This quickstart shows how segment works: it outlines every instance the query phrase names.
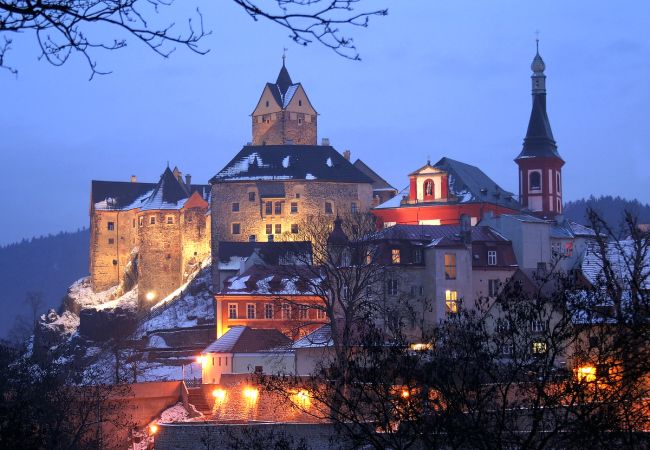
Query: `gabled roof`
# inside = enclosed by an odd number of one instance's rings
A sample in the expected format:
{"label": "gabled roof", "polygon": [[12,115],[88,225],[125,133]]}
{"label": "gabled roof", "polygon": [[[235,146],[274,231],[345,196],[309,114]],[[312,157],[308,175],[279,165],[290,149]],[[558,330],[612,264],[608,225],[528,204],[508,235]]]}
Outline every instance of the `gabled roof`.
{"label": "gabled roof", "polygon": [[391,190],[396,191],[396,189],[392,186],[384,179],[368,166],[361,160],[357,159],[353,165],[359,170],[371,179],[373,180],[372,186],[374,190]]}
{"label": "gabled roof", "polygon": [[219,259],[224,262],[228,261],[232,258],[248,258],[256,251],[265,263],[269,265],[279,265],[283,259],[291,260],[293,255],[299,254],[302,255],[310,255],[312,252],[311,242],[241,242],[219,241]]}
{"label": "gabled roof", "polygon": [[[375,241],[384,240],[403,240],[427,242],[437,241],[441,239],[452,238],[460,236],[461,229],[460,225],[417,225],[398,224],[382,229],[373,235],[371,239]],[[508,242],[508,240],[495,230],[488,226],[473,226],[471,229],[471,237],[472,241],[491,241]]]}
{"label": "gabled roof", "polygon": [[328,324],[320,327],[293,343],[292,348],[293,349],[316,348],[329,347],[333,346],[332,334],[331,331],[331,326]]}
{"label": "gabled roof", "polygon": [[204,349],[202,353],[248,353],[273,350],[274,349],[287,349],[291,344],[291,340],[279,331],[275,329],[254,329],[244,326],[235,326],[231,328],[218,339]]}
{"label": "gabled roof", "polygon": [[309,278],[314,278],[316,283],[319,280],[310,268],[302,268],[299,266],[289,269],[285,266],[272,266],[255,264],[242,273],[231,277],[225,280],[223,289],[219,293],[219,295],[270,295],[275,297],[280,296],[302,295],[307,296],[312,295],[305,280]]}
{"label": "gabled roof", "polygon": [[199,191],[202,197],[206,198],[206,186],[194,185],[188,186],[174,175],[168,166],[161,176],[160,180],[147,200],[143,204],[141,210],[165,210],[178,209],[182,208],[185,203],[194,191]]}
{"label": "gabled roof", "polygon": [[286,145],[246,146],[220,171],[211,179],[210,183],[237,181],[292,180],[311,180],[359,183],[372,183],[373,181],[355,167],[331,146],[307,145]]}

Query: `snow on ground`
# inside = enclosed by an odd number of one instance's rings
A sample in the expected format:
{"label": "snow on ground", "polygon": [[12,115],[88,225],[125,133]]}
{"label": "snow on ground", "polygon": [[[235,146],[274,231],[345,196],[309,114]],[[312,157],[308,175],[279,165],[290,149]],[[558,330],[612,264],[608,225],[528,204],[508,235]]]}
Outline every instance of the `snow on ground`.
{"label": "snow on ground", "polygon": [[68,297],[81,309],[91,308],[100,309],[114,308],[118,306],[128,309],[132,309],[137,307],[137,287],[128,292],[121,297],[116,298],[118,286],[114,286],[104,291],[95,293],[92,289],[90,281],[90,277],[85,277],[72,284],[68,290]]}
{"label": "snow on ground", "polygon": [[47,315],[43,314],[41,317],[42,327],[50,329],[64,335],[72,335],[78,329],[79,323],[79,317],[75,314],[69,311],[64,311],[60,316],[51,310]]}
{"label": "snow on ground", "polygon": [[158,421],[160,423],[166,423],[181,422],[186,420],[189,418],[189,414],[181,402],[180,402],[175,405],[169,408],[162,412]]}

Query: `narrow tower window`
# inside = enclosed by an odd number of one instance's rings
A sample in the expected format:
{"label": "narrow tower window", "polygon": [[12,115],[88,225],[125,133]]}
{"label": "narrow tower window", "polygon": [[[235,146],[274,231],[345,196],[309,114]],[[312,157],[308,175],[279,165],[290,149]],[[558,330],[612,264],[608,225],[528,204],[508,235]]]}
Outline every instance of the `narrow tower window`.
{"label": "narrow tower window", "polygon": [[529,178],[529,189],[532,190],[541,190],[541,174],[539,171],[535,171],[530,173]]}

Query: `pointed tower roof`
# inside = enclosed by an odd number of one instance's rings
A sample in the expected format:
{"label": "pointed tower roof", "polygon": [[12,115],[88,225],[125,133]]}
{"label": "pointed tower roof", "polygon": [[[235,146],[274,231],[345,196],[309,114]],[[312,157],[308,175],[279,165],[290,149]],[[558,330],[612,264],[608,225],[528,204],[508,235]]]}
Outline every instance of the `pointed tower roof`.
{"label": "pointed tower roof", "polygon": [[169,209],[176,209],[182,206],[179,202],[188,198],[188,193],[184,187],[168,166],[161,176],[159,181],[149,198],[142,207],[142,210]]}
{"label": "pointed tower roof", "polygon": [[537,157],[553,157],[561,159],[557,150],[557,146],[552,131],[546,108],[545,69],[545,64],[537,49],[536,54],[531,64],[532,76],[532,94],[533,100],[529,124],[521,153],[517,156],[516,160],[524,158]]}
{"label": "pointed tower roof", "polygon": [[328,237],[327,241],[328,245],[343,247],[348,246],[350,242],[342,227],[342,221],[338,215],[334,221],[333,229]]}
{"label": "pointed tower roof", "polygon": [[283,59],[283,64],[277,77],[276,84],[280,91],[283,98],[287,92],[288,88],[293,85],[293,83],[286,67]]}

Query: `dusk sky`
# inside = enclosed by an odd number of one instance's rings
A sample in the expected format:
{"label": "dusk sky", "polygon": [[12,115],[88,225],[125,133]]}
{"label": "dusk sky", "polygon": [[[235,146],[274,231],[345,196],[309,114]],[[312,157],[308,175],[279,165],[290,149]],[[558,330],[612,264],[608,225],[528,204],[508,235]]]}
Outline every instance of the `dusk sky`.
{"label": "dusk sky", "polygon": [[[37,60],[38,49],[32,35],[18,35],[6,62],[19,68],[18,78],[1,70],[0,149],[4,178],[0,199],[6,213],[0,233],[0,246],[28,237],[88,226],[90,179],[127,181],[133,173],[141,181],[156,182],[168,162],[191,174],[195,183],[207,183],[251,138],[250,115],[267,81],[274,81],[280,68],[283,47],[287,47],[287,66],[294,82],[301,82],[319,115],[319,140],[327,136],[338,151],[350,150],[400,190],[408,183],[407,174],[425,164],[428,156],[434,162],[445,156],[478,166],[507,190],[517,193],[517,171],[513,159],[520,151],[530,112],[530,64],[535,52],[535,31],[540,30],[540,52],[546,63],[549,117],[564,165],[564,200],[608,194],[650,202],[650,9],[650,2],[572,1],[396,1],[366,0],[358,8],[389,7],[389,16],[372,19],[368,29],[350,29],[363,61],[349,61],[316,44],[301,48],[288,39],[286,30],[265,21],[255,22],[231,1],[199,1],[206,27],[214,32],[201,45],[211,51],[203,57],[181,49],[165,60],[131,38],[127,50],[95,53],[100,67],[114,72],[88,81],[89,70],[78,54],[61,68]],[[180,26],[188,13],[183,2],[176,6]]]}

